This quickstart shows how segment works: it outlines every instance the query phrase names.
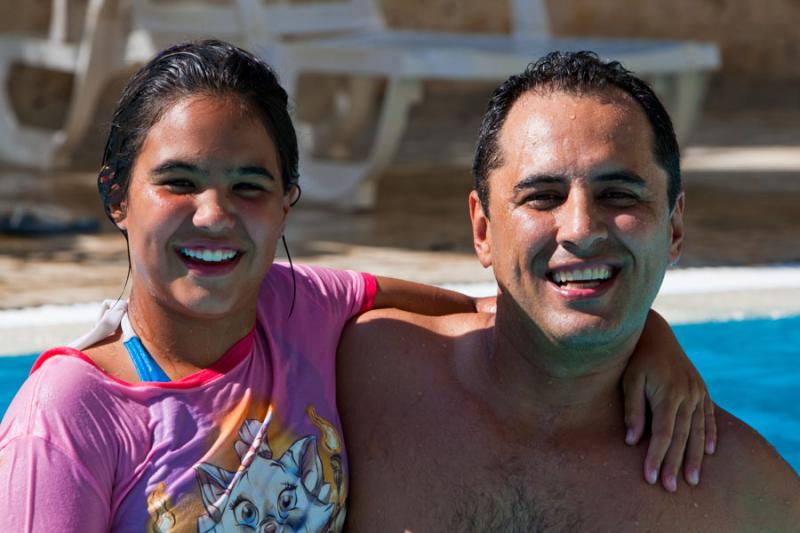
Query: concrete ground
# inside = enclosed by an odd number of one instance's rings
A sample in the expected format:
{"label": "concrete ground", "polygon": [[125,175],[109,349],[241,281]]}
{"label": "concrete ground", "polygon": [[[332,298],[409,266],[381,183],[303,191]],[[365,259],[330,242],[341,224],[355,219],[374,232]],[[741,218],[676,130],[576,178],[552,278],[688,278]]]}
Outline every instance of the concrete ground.
{"label": "concrete ground", "polygon": [[[431,85],[425,102],[416,109],[394,165],[381,178],[377,208],[370,213],[347,213],[300,203],[291,215],[287,236],[295,261],[362,270],[435,284],[489,282],[492,275],[480,267],[472,251],[466,200],[471,184],[469,165],[475,135],[489,88],[454,90]],[[782,89],[778,94],[760,93],[758,98],[738,96],[734,87],[711,89],[704,113],[684,152],[684,182],[687,195],[686,246],[680,267],[733,266],[800,263],[800,111],[800,105],[791,105]],[[127,257],[123,238],[106,221],[100,234],[65,237],[27,238],[0,235],[0,309],[96,301],[119,296],[126,276]],[[92,172],[75,170],[49,174],[5,167],[0,173],[0,203],[45,202],[68,208],[75,213],[103,217]],[[713,299],[726,310],[737,305],[800,310],[800,289],[761,291],[749,289],[738,299]],[[673,304],[692,308],[691,299],[680,295]],[[698,297],[697,305],[709,307],[710,299]]]}

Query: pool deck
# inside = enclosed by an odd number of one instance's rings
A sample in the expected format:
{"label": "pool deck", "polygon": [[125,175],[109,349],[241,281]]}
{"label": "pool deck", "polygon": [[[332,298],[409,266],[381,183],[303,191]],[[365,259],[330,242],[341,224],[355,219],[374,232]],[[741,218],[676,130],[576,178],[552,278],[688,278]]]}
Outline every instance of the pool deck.
{"label": "pool deck", "polygon": [[[800,314],[800,180],[800,106],[773,105],[768,98],[740,103],[729,96],[711,100],[684,153],[684,182],[687,198],[685,250],[678,269],[668,274],[668,281],[682,277],[692,290],[677,292],[664,289],[655,304],[672,322],[744,317]],[[347,213],[301,203],[291,214],[287,236],[295,261],[362,270],[435,284],[464,284],[482,292],[492,288],[492,274],[479,266],[472,250],[466,199],[471,186],[470,157],[479,119],[472,109],[485,107],[484,93],[437,94],[434,86],[430,98],[412,114],[409,130],[394,165],[381,180],[377,207],[372,213]],[[107,223],[99,234],[68,237],[24,238],[0,235],[0,354],[30,352],[68,340],[84,330],[88,319],[71,307],[72,321],[45,324],[19,310],[42,306],[90,303],[119,296],[128,270],[124,239]],[[21,169],[0,169],[0,208],[3,203],[42,205],[45,201],[71,209],[74,213],[102,217],[92,172],[78,170],[44,174]],[[796,265],[778,270],[773,265]]]}

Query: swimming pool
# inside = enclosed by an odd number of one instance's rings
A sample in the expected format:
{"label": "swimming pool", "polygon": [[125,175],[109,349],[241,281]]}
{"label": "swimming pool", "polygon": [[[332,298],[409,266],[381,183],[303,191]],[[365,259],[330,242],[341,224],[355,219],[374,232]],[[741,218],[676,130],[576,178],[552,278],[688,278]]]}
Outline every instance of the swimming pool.
{"label": "swimming pool", "polygon": [[[714,399],[717,403],[752,426],[771,442],[796,471],[800,470],[800,366],[800,316],[779,319],[765,319],[701,323],[675,326],[676,335],[704,377]],[[35,355],[0,357],[0,413],[4,412],[35,360]]]}
{"label": "swimming pool", "polygon": [[753,427],[771,443],[796,471],[800,473],[800,363],[800,316],[784,318],[702,323],[674,326],[675,333],[704,378],[715,402]]}

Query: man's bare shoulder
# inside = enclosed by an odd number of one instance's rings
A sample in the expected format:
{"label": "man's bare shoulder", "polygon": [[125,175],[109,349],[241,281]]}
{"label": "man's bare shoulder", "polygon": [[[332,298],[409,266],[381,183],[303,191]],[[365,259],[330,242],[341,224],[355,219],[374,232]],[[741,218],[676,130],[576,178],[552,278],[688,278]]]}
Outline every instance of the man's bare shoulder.
{"label": "man's bare shoulder", "polygon": [[429,316],[389,308],[370,311],[359,316],[346,327],[341,340],[339,350],[340,355],[356,355],[371,351],[378,346],[384,352],[406,353],[410,347],[421,344],[439,341],[435,346],[445,346],[448,340],[453,340],[479,330],[491,327],[494,323],[494,315],[483,313],[468,313],[439,316]]}
{"label": "man's bare shoulder", "polygon": [[[790,530],[800,524],[800,478],[770,444],[752,428],[723,409],[717,408],[717,421],[719,436],[719,446],[715,455],[707,458],[704,467],[703,487],[724,487],[732,505],[742,510],[747,509],[744,515],[752,518],[756,526],[760,524],[764,526],[761,530]],[[790,529],[779,529],[784,526]]]}
{"label": "man's bare shoulder", "polygon": [[[375,394],[380,394],[384,387],[399,388],[404,386],[417,387],[426,382],[432,386],[441,387],[452,380],[454,354],[465,346],[477,346],[472,339],[481,336],[485,330],[494,324],[494,315],[471,313],[433,317],[391,309],[382,309],[365,313],[349,324],[340,341],[337,359],[337,380],[341,390],[357,385],[361,394],[369,387],[375,385]],[[369,376],[369,384],[365,384],[364,376]]]}
{"label": "man's bare shoulder", "polygon": [[369,311],[358,316],[352,324],[365,324],[380,320],[388,320],[419,325],[436,332],[444,332],[451,329],[456,330],[466,330],[470,328],[484,327],[488,323],[493,323],[495,315],[488,313],[479,313],[475,312],[435,316],[425,315],[406,311],[394,308],[383,308]]}

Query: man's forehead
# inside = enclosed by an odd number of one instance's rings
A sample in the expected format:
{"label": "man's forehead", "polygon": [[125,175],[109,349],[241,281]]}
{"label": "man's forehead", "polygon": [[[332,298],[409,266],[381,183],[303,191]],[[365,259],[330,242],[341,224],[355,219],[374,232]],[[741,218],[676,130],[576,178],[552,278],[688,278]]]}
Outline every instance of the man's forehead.
{"label": "man's forehead", "polygon": [[601,118],[605,127],[625,128],[633,126],[650,126],[643,111],[634,99],[619,89],[611,88],[601,91],[583,92],[565,92],[557,90],[533,90],[521,95],[511,107],[501,130],[501,139],[512,141],[519,139],[549,140],[554,133],[574,131],[577,125],[583,125],[588,121],[594,121],[595,128],[600,125],[596,121]]}
{"label": "man's forehead", "polygon": [[499,136],[499,143],[504,165],[524,166],[571,165],[591,164],[594,159],[617,158],[641,165],[655,164],[653,152],[653,133],[646,116],[636,101],[618,88],[611,88],[604,90],[585,93],[559,91],[555,90],[531,91],[520,96],[509,111]]}

